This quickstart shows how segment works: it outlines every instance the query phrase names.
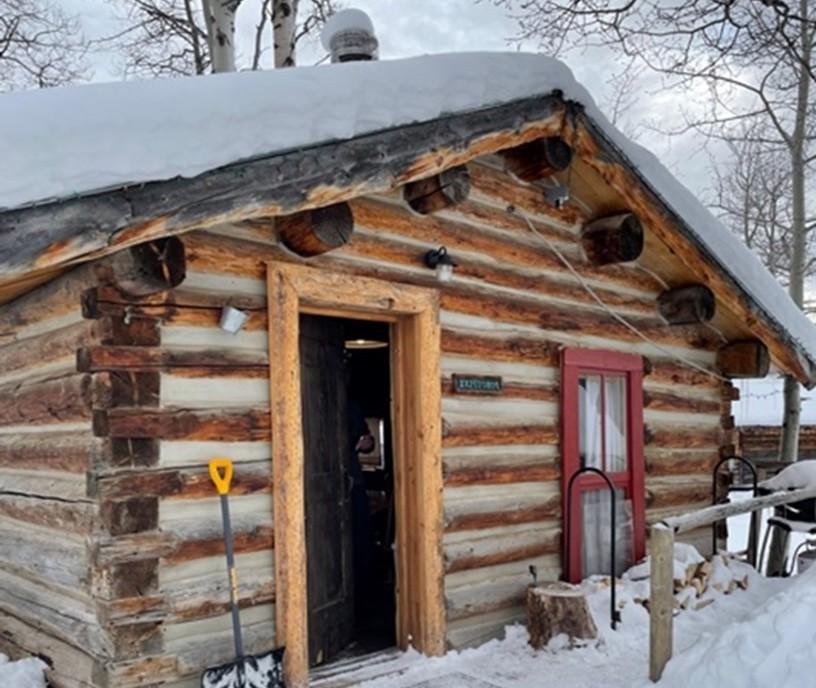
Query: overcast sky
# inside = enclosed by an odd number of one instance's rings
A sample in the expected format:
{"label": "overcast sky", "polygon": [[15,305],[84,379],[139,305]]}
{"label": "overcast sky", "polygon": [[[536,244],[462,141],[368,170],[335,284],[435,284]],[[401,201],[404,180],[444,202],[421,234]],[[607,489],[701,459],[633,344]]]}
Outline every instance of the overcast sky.
{"label": "overcast sky", "polygon": [[[513,40],[516,30],[515,22],[489,0],[346,0],[343,6],[363,9],[371,16],[379,38],[381,59],[392,59],[439,52],[523,50],[546,53],[546,47],[531,43],[520,45]],[[665,90],[654,78],[641,80],[636,86],[637,95],[622,124],[627,134],[636,133],[638,141],[653,150],[678,177],[698,195],[704,194],[708,187],[708,155],[693,135],[676,138],[666,137],[647,125],[659,125],[662,129],[678,123],[681,108],[689,106],[687,95]],[[595,51],[591,53],[572,53],[563,58],[583,84],[603,107],[612,96],[609,78],[620,66],[620,60],[610,53]],[[88,38],[100,38],[117,30],[113,0],[59,0],[65,9],[80,14]],[[120,79],[121,69],[115,54],[98,51],[92,57],[95,82]],[[258,0],[244,0],[238,15],[239,50],[251,39],[257,17]],[[316,39],[299,48],[298,61],[301,65],[314,64],[325,55]]]}

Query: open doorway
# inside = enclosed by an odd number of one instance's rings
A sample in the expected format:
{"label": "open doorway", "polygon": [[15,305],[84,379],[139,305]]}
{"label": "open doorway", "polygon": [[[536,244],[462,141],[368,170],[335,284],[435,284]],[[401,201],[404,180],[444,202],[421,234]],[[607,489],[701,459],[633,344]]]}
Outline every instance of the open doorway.
{"label": "open doorway", "polygon": [[370,653],[396,645],[396,601],[394,477],[391,386],[391,329],[388,323],[312,315],[300,315],[299,330],[304,457],[304,483],[308,593],[309,666],[316,666],[339,658]]}

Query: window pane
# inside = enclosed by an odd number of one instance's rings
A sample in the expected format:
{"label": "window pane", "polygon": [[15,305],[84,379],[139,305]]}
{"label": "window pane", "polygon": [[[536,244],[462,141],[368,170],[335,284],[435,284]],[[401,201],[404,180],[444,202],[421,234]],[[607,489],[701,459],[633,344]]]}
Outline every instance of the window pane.
{"label": "window pane", "polygon": [[[608,489],[582,491],[581,496],[582,544],[582,578],[595,574],[608,575],[610,563],[610,495]],[[616,551],[615,556],[616,562],[615,571],[618,576],[633,564],[633,533],[631,500],[626,499],[623,490],[617,489],[616,494]]]}
{"label": "window pane", "polygon": [[605,377],[605,442],[607,471],[612,472],[622,472],[628,469],[627,454],[628,450],[627,439],[627,428],[626,379],[622,377]]}
{"label": "window pane", "polygon": [[579,454],[582,467],[588,466],[603,469],[601,442],[601,377],[596,375],[581,375],[579,379]]}

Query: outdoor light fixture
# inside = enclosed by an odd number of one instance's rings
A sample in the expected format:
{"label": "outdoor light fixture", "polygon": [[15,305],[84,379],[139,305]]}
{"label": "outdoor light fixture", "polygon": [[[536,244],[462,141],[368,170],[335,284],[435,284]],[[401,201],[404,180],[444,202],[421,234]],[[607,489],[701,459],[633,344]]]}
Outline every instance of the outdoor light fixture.
{"label": "outdoor light fixture", "polygon": [[344,344],[346,349],[351,350],[359,350],[380,349],[388,347],[388,342],[374,339],[358,338],[346,340]]}
{"label": "outdoor light fixture", "polygon": [[446,247],[442,246],[437,249],[429,251],[425,254],[424,261],[426,266],[436,271],[437,279],[441,282],[447,282],[451,281],[456,264],[450,256]]}
{"label": "outdoor light fixture", "polygon": [[249,313],[236,308],[230,305],[225,305],[222,309],[220,321],[220,328],[224,331],[231,334],[235,334],[242,329],[249,317]]}

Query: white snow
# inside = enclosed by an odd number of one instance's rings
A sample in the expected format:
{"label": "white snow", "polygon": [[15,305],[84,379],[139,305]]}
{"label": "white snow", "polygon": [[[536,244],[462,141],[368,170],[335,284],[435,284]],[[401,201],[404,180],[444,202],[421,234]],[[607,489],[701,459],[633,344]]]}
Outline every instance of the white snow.
{"label": "white snow", "polygon": [[594,578],[582,583],[600,634],[600,640],[571,650],[565,638],[555,637],[546,650],[536,652],[527,645],[527,631],[521,626],[507,627],[505,639],[491,641],[478,648],[451,653],[441,658],[427,659],[411,651],[394,660],[393,671],[384,674],[384,665],[373,665],[347,677],[357,688],[540,688],[553,685],[562,688],[688,688],[798,688],[813,685],[812,667],[816,657],[816,567],[799,577],[788,579],[764,579],[744,563],[729,561],[733,576],[748,576],[749,588],[726,595],[711,588],[696,602],[712,600],[705,608],[682,610],[674,619],[674,654],[660,682],[653,684],[648,680],[648,611],[633,602],[632,584],[626,580],[617,590],[623,621],[615,632],[609,626],[609,586]]}
{"label": "white snow", "polygon": [[[710,588],[701,601],[711,602],[697,611],[691,607],[675,616],[675,654],[657,688],[777,688],[798,688],[812,685],[812,666],[816,658],[816,626],[812,622],[816,609],[816,568],[793,579],[764,579],[743,563],[716,559],[714,576],[726,581],[748,575],[749,589],[727,595]],[[436,659],[426,659],[411,651],[395,661],[393,671],[383,676],[383,664],[363,669],[348,678],[361,688],[493,688],[535,688],[552,684],[565,688],[647,688],[655,684],[648,681],[648,612],[633,601],[633,579],[640,578],[640,572],[630,569],[617,593],[623,620],[616,632],[609,627],[609,588],[599,576],[583,583],[601,639],[573,649],[565,637],[555,637],[546,650],[537,653],[527,645],[527,632],[520,626],[507,627],[505,639]],[[693,548],[680,548],[675,552],[680,564],[697,561]]]}
{"label": "white snow", "polygon": [[377,62],[358,62],[262,72],[211,75],[165,80],[89,85],[0,95],[0,150],[4,151],[0,178],[0,208],[8,208],[126,185],[195,175],[237,161],[331,141],[549,93],[556,89],[584,105],[588,114],[623,153],[719,263],[804,350],[816,361],[816,330],[754,254],[732,234],[647,150],[629,141],[601,113],[590,96],[561,61],[539,55],[517,53],[459,53]]}
{"label": "white snow", "polygon": [[760,486],[774,491],[805,488],[816,487],[816,460],[802,460],[794,463],[784,469],[774,476],[759,483]]}
{"label": "white snow", "polygon": [[335,13],[327,20],[321,33],[321,44],[327,51],[331,50],[331,40],[338,33],[348,31],[365,31],[374,36],[375,32],[373,24],[368,14],[361,10],[353,8],[348,8]]}
{"label": "white snow", "polygon": [[43,661],[37,658],[28,658],[12,662],[5,654],[0,654],[0,686],[7,688],[46,688],[45,677],[44,673],[48,666]]}

